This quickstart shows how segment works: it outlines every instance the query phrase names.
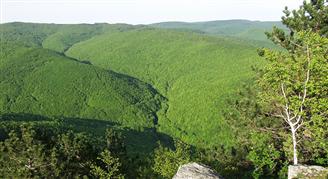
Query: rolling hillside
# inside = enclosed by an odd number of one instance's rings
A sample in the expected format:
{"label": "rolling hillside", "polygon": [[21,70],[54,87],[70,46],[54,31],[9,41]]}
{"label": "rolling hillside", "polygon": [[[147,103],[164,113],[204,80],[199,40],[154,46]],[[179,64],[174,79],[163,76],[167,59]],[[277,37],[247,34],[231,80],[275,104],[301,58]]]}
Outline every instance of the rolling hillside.
{"label": "rolling hillside", "polygon": [[211,36],[197,32],[168,30],[146,26],[135,26],[124,24],[80,24],[74,25],[9,23],[1,25],[1,78],[0,82],[1,92],[0,104],[1,114],[16,113],[24,113],[48,116],[62,116],[68,118],[75,118],[111,121],[132,129],[155,128],[161,133],[177,138],[194,145],[202,146],[233,145],[234,140],[229,127],[221,114],[225,107],[227,99],[239,88],[252,77],[251,66],[258,64],[256,51],[257,45],[249,43],[244,39],[229,35]]}
{"label": "rolling hillside", "polygon": [[117,73],[94,66],[87,62],[82,62],[65,56],[63,52],[73,44],[93,37],[98,34],[124,31],[134,27],[130,25],[120,24],[113,25],[105,24],[60,25],[52,24],[11,23],[0,25],[1,38],[0,47],[0,118],[6,121],[29,122],[33,123],[50,121],[51,125],[57,125],[58,120],[64,120],[63,126],[70,127],[81,132],[86,132],[97,135],[102,135],[108,126],[112,126],[121,131],[125,136],[129,153],[150,153],[156,145],[158,139],[161,135],[157,134],[155,128],[158,119],[156,112],[161,108],[161,104],[165,99],[151,86],[133,77]]}
{"label": "rolling hillside", "polygon": [[171,29],[186,29],[195,31],[195,32],[215,35],[219,35],[230,36],[247,39],[247,40],[251,40],[268,41],[264,33],[266,31],[270,31],[274,25],[280,28],[284,28],[281,22],[275,21],[263,21],[265,22],[260,21],[238,20],[218,20],[220,21],[197,22],[190,23],[184,22],[166,22],[151,24],[151,26],[155,27]]}
{"label": "rolling hillside", "polygon": [[225,107],[227,98],[245,82],[252,76],[251,66],[257,64],[256,60],[257,56],[255,47],[246,44],[230,38],[218,38],[201,35],[197,33],[183,32],[150,28],[144,28],[135,30],[117,33],[105,34],[76,44],[66,52],[66,55],[78,59],[82,61],[86,60],[97,66],[135,77],[150,84],[169,100],[165,109],[164,107],[159,115],[159,130],[164,133],[180,138],[192,144],[209,146],[221,144],[228,145],[233,143],[233,136],[231,136],[230,130],[219,111]]}
{"label": "rolling hillside", "polygon": [[35,48],[26,49],[22,46],[18,51],[26,51],[20,55],[13,57],[9,56],[1,63],[0,78],[1,114],[12,113],[27,113],[48,116],[61,116],[69,118],[88,118],[93,119],[106,120],[119,123],[125,126],[138,128],[145,127],[153,127],[156,116],[152,115],[160,108],[160,97],[152,87],[136,79],[90,65],[79,62],[61,55],[55,52],[43,49]]}
{"label": "rolling hillside", "polygon": [[92,24],[94,25],[86,24],[77,24],[75,25],[64,25],[58,30],[54,33],[49,36],[43,41],[42,46],[45,48],[54,50],[62,53],[66,51],[68,49],[74,44],[104,33],[118,32],[136,28],[136,27],[130,25],[122,24],[116,24],[112,25],[106,24]]}

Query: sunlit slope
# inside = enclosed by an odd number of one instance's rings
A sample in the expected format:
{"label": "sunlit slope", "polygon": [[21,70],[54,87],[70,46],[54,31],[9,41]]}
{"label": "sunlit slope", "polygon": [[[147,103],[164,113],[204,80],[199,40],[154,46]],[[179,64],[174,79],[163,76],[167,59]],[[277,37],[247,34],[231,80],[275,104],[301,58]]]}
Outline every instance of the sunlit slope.
{"label": "sunlit slope", "polygon": [[212,34],[221,35],[231,36],[243,38],[251,40],[257,40],[264,41],[267,39],[264,32],[271,31],[273,26],[277,26],[280,28],[284,28],[281,22],[275,21],[260,21],[238,20],[217,20],[219,21],[197,22],[188,23],[186,22],[166,22],[151,24],[151,26],[162,28],[177,29],[187,29],[208,34]]}
{"label": "sunlit slope", "polygon": [[1,40],[2,43],[7,42],[13,42],[18,43],[22,45],[33,47],[41,47],[63,53],[70,47],[74,44],[91,38],[98,35],[106,33],[117,32],[125,31],[137,28],[139,27],[126,24],[109,24],[105,23],[87,24],[47,24],[27,23],[15,22],[13,23],[0,24],[0,28]]}
{"label": "sunlit slope", "polygon": [[227,38],[221,38],[209,37],[195,33],[155,29],[140,29],[131,31],[111,34],[99,36],[83,42],[76,44],[67,51],[66,55],[79,59],[82,61],[86,60],[97,66],[107,69],[111,69],[117,72],[127,74],[149,83],[168,99],[167,106],[162,109],[162,113],[159,117],[159,130],[173,136],[178,137],[190,143],[200,145],[211,145],[228,144],[234,141],[231,135],[230,130],[219,111],[225,107],[226,99],[245,82],[252,76],[251,66],[257,64],[256,60],[257,56],[255,48],[239,41]]}
{"label": "sunlit slope", "polygon": [[98,35],[105,33],[117,32],[124,31],[135,28],[135,27],[131,25],[119,24],[77,24],[73,25],[64,25],[54,33],[50,35],[44,40],[42,44],[44,48],[51,49],[60,52],[64,52],[74,44],[91,38]]}
{"label": "sunlit slope", "polygon": [[136,79],[96,67],[88,64],[84,64],[72,59],[61,55],[53,51],[37,48],[27,48],[19,45],[9,44],[0,44],[3,47],[2,52],[0,68],[0,114],[14,114],[21,113],[46,116],[51,116],[70,118],[93,119],[106,120],[136,129],[144,127],[153,127],[156,120],[155,112],[160,108],[160,97],[152,87]]}

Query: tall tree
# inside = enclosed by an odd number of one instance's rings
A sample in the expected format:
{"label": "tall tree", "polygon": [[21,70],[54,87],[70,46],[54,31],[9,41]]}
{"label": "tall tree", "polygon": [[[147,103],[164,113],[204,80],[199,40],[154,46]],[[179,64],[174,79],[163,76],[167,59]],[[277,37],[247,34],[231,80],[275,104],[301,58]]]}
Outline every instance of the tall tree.
{"label": "tall tree", "polygon": [[[271,33],[267,33],[267,36],[274,42],[288,51],[274,51],[266,49],[261,51],[260,55],[264,56],[269,62],[262,72],[258,85],[262,88],[261,93],[262,100],[267,107],[268,113],[272,116],[282,118],[286,123],[291,133],[293,148],[293,163],[298,165],[298,159],[297,146],[301,137],[299,134],[304,132],[298,132],[302,127],[307,126],[307,131],[311,131],[315,123],[314,119],[318,118],[317,122],[321,123],[317,127],[324,127],[327,120],[327,107],[328,103],[327,98],[327,80],[328,72],[327,59],[328,11],[327,1],[321,0],[314,0],[308,3],[304,1],[303,5],[297,10],[289,11],[287,7],[284,11],[285,15],[281,20],[288,28],[291,34],[287,34],[282,30],[275,27]],[[322,137],[328,136],[327,132],[319,135]],[[312,130],[314,137],[316,132]],[[319,140],[324,143],[328,142]],[[314,141],[319,139],[313,139]]]}
{"label": "tall tree", "polygon": [[[320,100],[326,100],[324,99],[316,99],[322,95],[317,92],[324,90],[323,89],[313,90],[328,76],[327,70],[318,65],[318,63],[326,66],[328,49],[328,40],[314,33],[304,31],[296,33],[298,34],[294,38],[302,43],[295,44],[296,47],[293,53],[288,53],[268,50],[264,50],[264,56],[269,62],[264,71],[259,83],[262,88],[261,95],[263,101],[266,105],[270,115],[281,118],[286,122],[291,132],[293,147],[293,160],[295,165],[298,164],[297,151],[297,146],[298,140],[297,131],[305,124],[303,122],[310,123],[313,116],[314,111],[319,109],[310,108],[310,101],[315,99]],[[323,118],[324,116],[325,111],[320,111]],[[325,88],[324,86],[318,88]],[[326,74],[327,76],[321,76]]]}

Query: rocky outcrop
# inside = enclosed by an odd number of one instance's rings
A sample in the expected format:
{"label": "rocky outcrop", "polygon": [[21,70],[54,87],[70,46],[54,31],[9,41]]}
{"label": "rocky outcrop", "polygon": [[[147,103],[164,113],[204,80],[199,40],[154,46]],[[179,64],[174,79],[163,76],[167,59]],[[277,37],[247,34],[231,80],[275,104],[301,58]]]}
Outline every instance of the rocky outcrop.
{"label": "rocky outcrop", "polygon": [[215,171],[211,169],[207,166],[203,165],[193,162],[194,163],[190,163],[180,166],[177,172],[173,178],[174,179],[223,179],[222,177],[218,175]]}
{"label": "rocky outcrop", "polygon": [[321,179],[325,179],[325,177],[328,177],[328,169],[325,168],[320,166],[313,166],[295,165],[290,165],[288,168],[288,179],[316,179],[314,178]]}

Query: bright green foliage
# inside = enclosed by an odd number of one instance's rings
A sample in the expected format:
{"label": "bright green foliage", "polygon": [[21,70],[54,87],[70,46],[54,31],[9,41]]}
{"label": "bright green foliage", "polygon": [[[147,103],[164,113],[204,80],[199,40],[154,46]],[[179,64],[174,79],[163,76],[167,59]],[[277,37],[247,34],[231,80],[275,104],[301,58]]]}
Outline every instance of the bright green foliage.
{"label": "bright green foliage", "polygon": [[252,136],[251,141],[253,142],[251,150],[248,155],[247,158],[251,161],[252,161],[255,167],[254,171],[253,172],[253,176],[254,178],[258,178],[261,176],[265,175],[267,176],[272,174],[278,171],[279,167],[279,163],[281,163],[280,159],[281,157],[281,152],[276,149],[274,145],[275,145],[270,135],[257,133],[253,133]]}
{"label": "bright green foliage", "polygon": [[[259,83],[263,89],[261,94],[262,100],[267,106],[267,109],[271,114],[284,113],[280,105],[288,104],[292,116],[297,115],[301,116],[306,125],[299,139],[307,139],[304,142],[303,150],[310,150],[314,148],[311,155],[320,156],[326,159],[327,153],[327,139],[328,133],[326,129],[327,127],[327,98],[328,94],[327,81],[328,72],[327,59],[328,39],[310,32],[303,32],[297,34],[296,40],[302,42],[298,48],[294,49],[294,53],[286,53],[270,51],[265,51],[265,57],[271,62],[264,70],[264,74],[261,78]],[[304,103],[305,108],[301,107],[302,103],[302,96],[306,95]],[[282,90],[283,86],[287,99],[283,98]],[[309,81],[305,83],[307,76],[307,70],[309,70]],[[313,157],[307,156],[308,160],[313,160]],[[321,158],[316,160],[322,160],[321,163],[325,163]],[[305,88],[308,90],[304,93]],[[317,143],[313,144],[315,140]],[[312,142],[307,142],[308,140]]]}
{"label": "bright green foliage", "polygon": [[[299,150],[298,156],[301,163],[327,165],[327,122],[327,79],[328,74],[327,57],[327,39],[323,30],[327,27],[327,17],[325,12],[327,8],[323,1],[311,1],[311,3],[306,3],[291,14],[285,10],[286,17],[283,17],[283,23],[289,28],[290,34],[286,34],[284,30],[274,28],[272,33],[267,33],[270,39],[277,44],[286,49],[286,51],[268,50],[260,50],[260,55],[266,57],[267,61],[265,68],[255,69],[258,71],[259,77],[256,84],[241,90],[240,97],[237,101],[230,105],[238,111],[228,109],[225,113],[238,137],[239,143],[247,148],[252,147],[247,158],[253,162],[255,176],[270,177],[278,177],[285,178],[287,173],[287,167],[293,155],[293,150],[292,141],[288,125],[281,119],[284,107],[287,103],[289,107],[288,111],[292,116],[297,115],[303,119],[304,123],[299,129],[297,137],[298,141],[297,146]],[[305,100],[302,106],[302,98],[306,86],[307,90]],[[266,136],[266,141],[256,137],[262,135]],[[282,88],[282,83],[286,94],[286,98],[283,97]],[[307,70],[310,70],[308,83],[306,82],[307,74]],[[255,133],[251,137],[249,133]],[[297,32],[301,30],[307,30],[305,31]],[[303,108],[301,112],[301,105]]]}
{"label": "bright green foliage", "polygon": [[[94,66],[86,61],[78,61],[50,50],[42,49],[42,44],[50,49],[61,51],[62,47],[66,49],[73,44],[103,33],[125,31],[138,26],[101,24],[89,25],[64,25],[44,24],[11,23],[1,24],[0,65],[0,115],[19,115],[27,117],[35,115],[40,115],[44,117],[69,119],[75,118],[69,121],[76,128],[81,131],[85,130],[98,133],[108,126],[117,125],[121,128],[130,127],[131,131],[126,130],[128,149],[136,153],[150,151],[156,144],[157,136],[152,128],[157,124],[157,117],[156,113],[160,108],[164,98],[151,86],[139,80],[129,76],[120,74]],[[101,121],[107,121],[103,127]]]}
{"label": "bright green foliage", "polygon": [[[247,41],[229,37],[217,38],[190,32],[180,32],[155,29],[142,26],[99,24],[90,25],[86,24],[74,25],[9,23],[1,25],[1,44],[2,51],[0,65],[1,70],[0,83],[0,113],[22,113],[38,114],[46,116],[62,116],[68,118],[77,118],[106,120],[119,123],[134,129],[151,128],[155,126],[163,133],[177,137],[189,143],[208,146],[218,145],[217,141],[225,145],[233,145],[234,141],[230,130],[219,111],[226,106],[225,101],[234,90],[240,87],[240,82],[248,80],[253,74],[249,67],[258,63],[252,59],[256,58],[255,47]],[[251,22],[233,22],[225,21],[214,26],[221,26],[225,25],[228,32],[236,32],[245,27],[264,29],[271,23]],[[62,54],[55,54],[53,50],[79,59],[67,58]],[[51,50],[35,50],[36,47],[43,47]],[[130,76],[114,73],[108,69],[125,74]]]}
{"label": "bright green foliage", "polygon": [[45,48],[55,50],[55,51],[63,53],[76,43],[86,40],[98,35],[105,33],[109,33],[123,31],[135,28],[134,26],[128,25],[123,25],[96,24],[92,25],[88,24],[78,24],[76,25],[65,25],[63,26],[58,30],[54,33],[50,35],[43,41],[42,46]]}
{"label": "bright green foliage", "polygon": [[181,165],[185,164],[191,161],[191,151],[190,146],[187,145],[181,142],[176,140],[175,143],[175,150],[172,150],[161,145],[155,150],[154,163],[153,170],[160,175],[165,178],[172,178],[173,176]]}
{"label": "bright green foliage", "polygon": [[210,146],[221,144],[232,145],[233,141],[229,128],[219,112],[220,109],[225,107],[225,101],[234,90],[240,87],[240,82],[248,80],[253,74],[250,67],[257,64],[254,60],[256,56],[254,47],[241,42],[226,38],[216,38],[188,32],[180,32],[147,28],[124,32],[102,35],[80,43],[76,44],[66,52],[66,55],[82,60],[88,60],[94,65],[109,69],[136,77],[150,84],[169,100],[167,102],[167,107],[162,107],[162,110],[158,117],[159,130],[164,133],[174,136],[192,144]]}
{"label": "bright green foliage", "polygon": [[[45,116],[62,116],[68,118],[84,118],[106,120],[137,128],[154,126],[153,120],[157,117],[153,115],[160,107],[160,101],[161,97],[148,85],[136,79],[76,61],[49,50],[41,49],[27,49],[23,48],[14,48],[18,52],[13,56],[8,56],[0,67],[0,113],[24,113],[37,114]],[[26,52],[21,55],[17,56],[21,51]]]}
{"label": "bright green foliage", "polygon": [[[291,117],[296,115],[301,117],[300,119],[304,120],[304,126],[299,127],[298,146],[301,152],[298,156],[303,163],[313,162],[326,165],[328,137],[327,126],[327,80],[328,72],[327,59],[328,39],[311,32],[301,32],[294,35],[295,42],[299,42],[298,47],[294,49],[292,53],[281,52],[268,50],[262,51],[269,63],[261,72],[262,75],[258,82],[261,89],[257,102],[261,105],[261,113],[273,116],[275,118],[285,115],[284,109],[286,103]],[[289,136],[290,132],[286,130],[285,126],[290,127],[281,119],[281,126],[267,122],[264,128],[257,124],[257,129],[262,132],[265,131],[267,135],[272,136],[275,140],[274,150],[285,152],[287,164],[292,157],[292,142]],[[262,169],[264,164],[268,163],[280,166],[286,165],[281,161],[261,156],[256,158],[262,152],[252,149],[249,159],[251,159],[256,168],[255,173],[258,174],[258,169]],[[251,145],[257,147],[257,140],[251,139],[255,143]],[[309,71],[309,81],[306,83],[307,75]],[[306,96],[304,102],[302,101],[304,94]],[[286,96],[284,98],[282,87]],[[282,138],[286,142],[281,142]],[[303,92],[306,87],[306,93]],[[303,102],[305,107],[301,106]],[[267,142],[268,147],[271,147]],[[269,148],[264,150],[271,150]]]}
{"label": "bright green foliage", "polygon": [[312,59],[311,64],[311,70],[310,74],[312,78],[310,79],[309,86],[309,97],[306,106],[309,110],[306,110],[307,115],[311,115],[311,120],[305,124],[306,131],[304,131],[304,135],[310,134],[308,143],[305,144],[306,148],[310,148],[312,155],[308,157],[320,164],[328,165],[328,109],[328,67],[328,38],[324,38],[314,34],[305,34],[302,36],[304,39],[304,43],[310,44],[309,46]]}
{"label": "bright green foliage", "polygon": [[119,159],[112,156],[110,151],[109,150],[105,150],[100,154],[101,156],[96,158],[99,160],[103,163],[104,167],[103,168],[99,166],[95,165],[91,165],[91,173],[97,178],[103,179],[118,178],[124,178],[123,175],[119,174],[119,168],[121,164],[119,163]]}
{"label": "bright green foliage", "polygon": [[[124,176],[128,178],[158,178],[151,169],[164,178],[171,178],[180,165],[188,162],[192,159],[211,165],[225,176],[235,178],[247,177],[252,164],[245,159],[248,149],[253,148],[248,156],[256,170],[253,176],[276,177],[279,169],[283,177],[289,151],[288,146],[290,139],[283,143],[283,139],[287,136],[282,124],[269,115],[275,112],[272,104],[280,101],[269,96],[279,96],[279,91],[275,90],[280,80],[288,80],[289,95],[301,91],[303,87],[298,81],[304,81],[302,73],[306,67],[304,52],[293,45],[294,54],[265,50],[263,54],[271,61],[265,62],[257,61],[256,46],[267,46],[260,34],[273,23],[241,21],[224,21],[189,24],[173,24],[172,28],[185,28],[178,31],[120,24],[68,25],[11,23],[0,25],[1,40],[0,45],[0,140],[7,142],[9,146],[17,145],[21,148],[32,148],[36,150],[35,156],[39,158],[36,163],[48,162],[52,165],[37,170],[44,171],[39,177],[92,177],[115,178]],[[311,122],[305,124],[306,129],[302,134],[307,138],[300,143],[308,152],[301,156],[302,160],[311,163],[327,164],[327,113],[327,80],[327,52],[326,39],[310,33],[298,34],[294,30],[293,37],[282,34],[303,46],[307,44],[311,45],[311,77],[308,84],[309,90],[304,117],[311,118]],[[241,96],[234,95],[238,88],[243,88],[242,83],[252,81],[253,73],[251,66],[270,63],[263,76],[269,84],[262,81],[260,87],[269,89],[267,94],[257,95],[257,91],[248,91],[251,99],[243,98],[233,105],[242,112],[229,109],[227,99],[233,101]],[[35,125],[41,125],[27,142],[30,146],[17,142],[21,138],[19,133],[8,137],[7,130],[1,129],[13,121],[17,124],[26,120]],[[155,152],[154,159],[150,156],[157,139],[169,139],[176,137],[195,146],[199,153],[191,154],[190,146],[177,142],[174,151],[161,145]],[[294,23],[293,19],[288,19],[287,27],[297,28],[303,23]],[[323,22],[325,13],[321,15],[310,23]],[[9,155],[0,155],[0,165],[7,165],[3,162]],[[24,170],[20,176],[32,176],[33,172]],[[294,104],[294,110],[299,104],[296,98],[289,98]],[[10,150],[4,146],[1,146],[1,154]],[[21,158],[26,158],[27,154],[18,152]],[[47,125],[56,126],[56,130],[50,130]],[[277,44],[292,44],[284,40]],[[257,132],[270,131],[264,135]],[[112,127],[103,136],[108,126]],[[18,163],[7,163],[12,167]],[[1,176],[8,176],[1,170]],[[284,33],[283,29],[277,33]]]}
{"label": "bright green foliage", "polygon": [[[288,138],[282,145],[278,146],[278,150],[284,151],[290,160],[291,142],[294,146],[294,164],[297,163],[297,156],[301,159],[303,163],[317,163],[327,165],[327,138],[328,134],[327,130],[327,113],[328,95],[327,80],[328,72],[327,59],[328,39],[326,38],[328,25],[327,20],[328,9],[325,1],[320,0],[318,1],[304,2],[300,9],[291,12],[286,8],[284,12],[283,23],[291,30],[289,35],[285,34],[282,29],[274,28],[272,33],[267,33],[268,37],[274,42],[287,50],[283,52],[270,50],[264,50],[260,52],[269,62],[265,68],[260,72],[261,76],[258,80],[258,84],[260,87],[260,100],[258,101],[261,105],[264,113],[272,117],[285,119],[286,123],[281,123],[292,131],[292,141]],[[281,138],[285,138],[289,131],[279,134]],[[302,149],[300,154],[297,153],[297,148]]]}

